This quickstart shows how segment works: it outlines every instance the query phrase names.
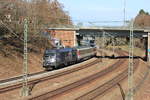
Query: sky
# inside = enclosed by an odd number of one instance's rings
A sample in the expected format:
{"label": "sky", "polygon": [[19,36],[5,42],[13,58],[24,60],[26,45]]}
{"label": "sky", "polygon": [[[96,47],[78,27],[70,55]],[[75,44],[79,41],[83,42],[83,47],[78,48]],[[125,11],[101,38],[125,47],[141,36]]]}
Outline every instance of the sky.
{"label": "sky", "polygon": [[[82,23],[90,22],[107,21],[123,21],[124,19],[124,0],[57,0],[60,1],[64,6],[64,10],[69,12],[69,14],[74,22],[84,22]],[[144,9],[145,11],[150,13],[150,0],[125,0],[126,2],[126,20],[130,20],[130,19],[135,17],[138,13],[140,9]]]}

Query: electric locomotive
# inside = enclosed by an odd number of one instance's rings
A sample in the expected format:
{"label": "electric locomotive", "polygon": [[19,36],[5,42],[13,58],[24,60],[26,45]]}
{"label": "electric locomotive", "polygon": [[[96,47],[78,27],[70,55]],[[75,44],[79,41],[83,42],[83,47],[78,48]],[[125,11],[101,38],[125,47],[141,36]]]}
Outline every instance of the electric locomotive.
{"label": "electric locomotive", "polygon": [[62,66],[66,66],[70,64],[74,63],[78,60],[77,59],[76,49],[72,48],[63,48],[59,49],[49,49],[45,50],[45,52],[43,58],[43,67],[47,69],[45,70],[55,69],[60,68]]}

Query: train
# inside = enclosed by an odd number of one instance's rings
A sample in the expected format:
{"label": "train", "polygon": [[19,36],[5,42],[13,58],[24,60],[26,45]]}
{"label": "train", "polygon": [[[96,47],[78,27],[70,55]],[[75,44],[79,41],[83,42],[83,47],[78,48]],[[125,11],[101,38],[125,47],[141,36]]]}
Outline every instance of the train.
{"label": "train", "polygon": [[70,48],[50,49],[46,49],[43,56],[43,66],[46,70],[57,69],[61,67],[62,66],[67,66],[71,64],[75,64],[76,63],[87,59],[92,57],[96,56],[96,47],[86,46],[80,46],[78,47]]}

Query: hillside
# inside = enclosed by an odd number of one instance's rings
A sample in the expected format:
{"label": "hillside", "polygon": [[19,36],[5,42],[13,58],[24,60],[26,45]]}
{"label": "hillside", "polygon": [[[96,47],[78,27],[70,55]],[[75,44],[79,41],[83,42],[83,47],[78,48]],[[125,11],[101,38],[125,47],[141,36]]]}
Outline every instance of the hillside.
{"label": "hillside", "polygon": [[[43,70],[42,65],[42,59],[43,53],[46,48],[50,48],[52,47],[51,42],[49,37],[48,37],[44,34],[45,30],[46,29],[50,27],[57,27],[58,25],[63,26],[72,25],[71,19],[67,12],[63,10],[63,4],[60,3],[56,0],[31,0],[28,2],[24,0],[1,0],[0,3],[0,55],[0,79],[2,79],[7,78],[23,74],[22,73],[23,61],[23,52],[24,44],[23,40],[24,36],[23,34],[25,30],[27,30],[28,36],[28,69],[29,73],[37,72]],[[27,26],[27,28],[25,28],[26,23],[25,25],[24,21],[25,17],[28,21]]]}

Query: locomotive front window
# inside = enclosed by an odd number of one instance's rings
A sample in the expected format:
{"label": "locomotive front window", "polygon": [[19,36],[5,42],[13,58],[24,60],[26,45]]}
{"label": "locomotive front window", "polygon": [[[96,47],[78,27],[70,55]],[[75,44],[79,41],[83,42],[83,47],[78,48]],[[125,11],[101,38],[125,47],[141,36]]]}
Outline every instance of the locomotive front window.
{"label": "locomotive front window", "polygon": [[46,57],[51,56],[55,56],[55,53],[49,53],[44,56]]}
{"label": "locomotive front window", "polygon": [[50,62],[55,62],[56,60],[56,54],[54,53],[47,53],[45,56],[45,61]]}
{"label": "locomotive front window", "polygon": [[54,53],[49,53],[45,54],[44,58],[46,59],[55,58],[56,56],[56,54]]}

